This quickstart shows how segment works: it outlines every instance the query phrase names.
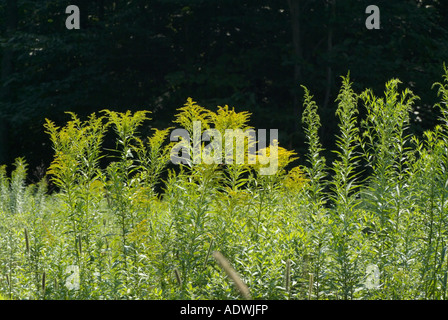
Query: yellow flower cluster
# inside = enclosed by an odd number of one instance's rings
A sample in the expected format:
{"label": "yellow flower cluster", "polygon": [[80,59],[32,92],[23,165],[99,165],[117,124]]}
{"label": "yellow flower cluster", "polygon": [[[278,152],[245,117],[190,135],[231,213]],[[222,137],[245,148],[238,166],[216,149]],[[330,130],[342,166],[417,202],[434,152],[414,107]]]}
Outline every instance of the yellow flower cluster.
{"label": "yellow flower cluster", "polygon": [[245,130],[253,127],[247,126],[251,114],[245,111],[239,113],[235,112],[234,108],[230,109],[228,105],[223,106],[225,107],[218,106],[217,112],[211,112],[211,120],[217,130],[218,130],[224,135],[226,129],[240,129]]}
{"label": "yellow flower cluster", "polygon": [[[282,174],[287,165],[288,165],[298,158],[293,156],[297,154],[294,152],[278,146],[278,141],[274,140],[272,145],[266,148],[259,150],[257,156],[257,164],[254,166],[258,169],[263,167],[265,168],[270,165],[264,163],[268,163],[271,156],[271,149],[273,149],[272,153],[273,152],[277,152],[277,165],[278,167],[277,174]],[[275,147],[276,151],[273,151]]]}
{"label": "yellow flower cluster", "polygon": [[[202,107],[190,98],[189,98],[183,107],[179,108],[174,123],[180,124],[181,126],[193,135],[193,140],[200,139],[205,130],[213,129],[220,133],[211,133],[214,139],[221,139],[221,143],[217,143],[218,147],[215,148],[216,144],[211,143],[208,145],[201,143],[201,151],[196,154],[202,157],[203,162],[210,164],[214,163],[213,159],[224,159],[225,163],[234,167],[235,163],[238,167],[250,169],[251,168],[259,170],[260,174],[272,174],[279,175],[283,174],[284,169],[292,162],[297,159],[294,152],[278,146],[278,141],[274,140],[273,144],[265,148],[258,151],[257,154],[251,154],[252,147],[256,146],[256,137],[251,135],[248,130],[254,128],[248,125],[251,113],[245,111],[241,112],[237,112],[232,108],[227,105],[218,107],[216,112],[214,112]],[[186,141],[181,141],[183,148],[190,150],[194,149],[190,142]],[[225,141],[225,145],[221,144]]]}
{"label": "yellow flower cluster", "polygon": [[287,190],[294,192],[295,191],[300,191],[305,185],[308,181],[308,180],[305,175],[301,168],[297,166],[293,168],[289,171],[285,177],[284,182],[284,186],[285,186]]}
{"label": "yellow flower cluster", "polygon": [[192,134],[193,130],[193,122],[197,121],[201,122],[201,126],[204,130],[209,128],[209,125],[211,116],[211,112],[207,109],[200,106],[194,101],[189,97],[186,102],[182,108],[176,109],[180,112],[176,116],[175,120],[172,121],[178,124]]}

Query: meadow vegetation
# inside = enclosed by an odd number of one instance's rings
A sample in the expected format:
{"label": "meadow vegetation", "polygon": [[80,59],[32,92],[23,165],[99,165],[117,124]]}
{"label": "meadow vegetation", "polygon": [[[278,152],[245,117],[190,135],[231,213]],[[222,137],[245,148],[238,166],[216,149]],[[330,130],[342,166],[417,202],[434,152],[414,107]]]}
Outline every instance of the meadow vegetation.
{"label": "meadow vegetation", "polygon": [[[340,128],[336,139],[335,160],[331,163],[325,159],[319,136],[321,124],[317,106],[310,91],[304,87],[302,123],[307,138],[308,154],[299,155],[278,145],[278,171],[272,175],[259,175],[260,164],[213,164],[170,165],[170,128],[154,131],[151,137],[141,137],[138,129],[150,122],[150,112],[121,113],[106,110],[83,121],[70,112],[71,119],[61,128],[48,119],[45,128],[53,145],[54,157],[46,178],[35,184],[26,184],[27,166],[25,159],[17,158],[11,176],[7,175],[5,165],[0,170],[0,296],[9,299],[236,299],[240,298],[267,299],[446,299],[448,267],[446,256],[448,233],[448,69],[445,69],[444,82],[435,84],[441,100],[436,106],[442,115],[439,124],[419,138],[409,133],[409,121],[413,106],[418,98],[409,89],[399,90],[400,81],[395,79],[386,83],[383,97],[369,90],[355,94],[348,75],[344,77],[336,103],[335,120]],[[213,112],[188,99],[173,121],[173,125],[191,130],[193,121],[201,121],[203,129],[247,129],[251,114],[224,106]],[[116,135],[116,145],[112,150],[103,148],[104,136],[110,132]],[[297,157],[306,158],[306,165],[293,165]],[[366,109],[366,117],[360,118],[358,111],[361,106]],[[57,187],[56,191],[48,192],[48,180]],[[269,149],[260,151],[258,157],[265,156]]]}

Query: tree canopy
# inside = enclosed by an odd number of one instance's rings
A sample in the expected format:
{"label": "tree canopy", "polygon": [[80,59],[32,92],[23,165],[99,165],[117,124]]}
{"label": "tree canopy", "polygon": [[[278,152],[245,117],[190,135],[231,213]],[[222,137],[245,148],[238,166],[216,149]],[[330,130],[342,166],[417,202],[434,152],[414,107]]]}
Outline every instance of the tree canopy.
{"label": "tree canopy", "polygon": [[50,146],[43,127],[46,117],[62,122],[68,119],[64,111],[73,111],[81,116],[107,108],[115,111],[134,110],[151,110],[154,126],[167,127],[175,111],[190,97],[209,107],[226,104],[252,113],[253,126],[261,128],[279,128],[280,142],[300,153],[304,145],[299,116],[302,112],[303,90],[300,85],[308,86],[321,108],[323,144],[331,145],[335,130],[336,98],[342,75],[349,73],[359,91],[369,88],[376,92],[384,91],[383,84],[392,78],[398,78],[421,98],[413,111],[412,128],[416,133],[432,127],[437,118],[437,111],[432,107],[437,93],[430,86],[441,79],[443,62],[448,60],[448,3],[440,0],[381,0],[374,3],[381,9],[381,30],[369,30],[365,27],[366,9],[371,1],[357,0],[286,0],[216,1],[194,0],[126,0],[80,0],[70,2],[81,9],[81,27],[78,31],[65,28],[67,2],[54,0],[7,0],[0,3],[1,70],[0,115],[0,163],[10,163],[16,156],[25,156],[31,165],[47,164],[51,156]]}

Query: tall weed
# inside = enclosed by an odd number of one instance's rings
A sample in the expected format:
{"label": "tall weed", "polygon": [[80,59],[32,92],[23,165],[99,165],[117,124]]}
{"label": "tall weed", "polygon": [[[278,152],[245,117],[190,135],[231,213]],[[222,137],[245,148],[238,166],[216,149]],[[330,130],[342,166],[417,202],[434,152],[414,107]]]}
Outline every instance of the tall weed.
{"label": "tall weed", "polygon": [[[281,147],[279,140],[266,147],[249,138],[250,114],[225,106],[212,111],[188,98],[173,120],[173,125],[188,132],[191,137],[176,144],[167,140],[173,128],[154,129],[149,137],[142,137],[139,131],[151,120],[147,111],[119,113],[105,109],[100,117],[93,114],[84,121],[71,112],[68,122],[61,128],[48,119],[45,125],[54,149],[54,158],[47,175],[58,190],[48,192],[46,178],[35,185],[26,184],[27,165],[24,159],[17,159],[11,175],[7,175],[6,167],[0,167],[0,296],[10,299],[234,299],[243,298],[266,299],[446,299],[448,271],[447,253],[448,127],[448,68],[441,83],[435,83],[442,101],[434,106],[441,112],[440,123],[420,137],[410,134],[410,113],[418,98],[409,89],[399,90],[400,82],[394,79],[386,83],[384,97],[378,97],[370,90],[355,94],[349,75],[344,77],[337,99],[335,117],[338,122],[333,162],[328,164],[320,137],[321,123],[318,106],[305,86],[302,120],[308,151],[302,155]],[[260,174],[270,153],[278,155],[278,170],[271,175]],[[231,149],[215,148],[217,132],[224,138],[228,129],[233,129]],[[187,160],[172,167],[173,147],[181,145]],[[114,133],[115,145],[111,150],[102,145],[109,131]],[[296,157],[303,157],[306,165],[294,165]],[[260,148],[256,154],[248,153],[256,145]],[[243,151],[245,162],[236,161]],[[366,112],[363,118],[358,111],[362,106]]]}

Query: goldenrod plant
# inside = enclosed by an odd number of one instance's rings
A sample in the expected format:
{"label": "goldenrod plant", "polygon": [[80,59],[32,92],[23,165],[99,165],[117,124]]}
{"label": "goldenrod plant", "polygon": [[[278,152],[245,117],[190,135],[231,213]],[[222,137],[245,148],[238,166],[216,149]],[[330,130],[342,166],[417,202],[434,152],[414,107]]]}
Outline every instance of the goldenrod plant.
{"label": "goldenrod plant", "polygon": [[[171,127],[146,129],[152,122],[149,111],[121,112],[105,110],[84,120],[69,112],[69,120],[62,127],[47,119],[45,127],[53,146],[54,156],[45,178],[34,184],[27,183],[28,165],[23,157],[16,160],[9,175],[7,166],[0,167],[0,299],[320,299],[446,299],[448,271],[447,252],[448,216],[448,71],[446,67],[442,82],[434,84],[441,100],[434,108],[440,112],[440,123],[420,136],[410,133],[410,114],[419,98],[396,79],[388,80],[383,96],[371,91],[355,92],[349,74],[341,78],[341,87],[335,102],[335,120],[338,124],[333,157],[326,157],[320,135],[321,123],[318,104],[305,86],[301,121],[308,150],[304,155],[287,149],[277,135],[262,136],[263,131],[250,125],[251,113],[226,105],[209,110],[190,98],[178,110]],[[107,148],[103,145],[106,138],[115,139],[115,146]]]}

